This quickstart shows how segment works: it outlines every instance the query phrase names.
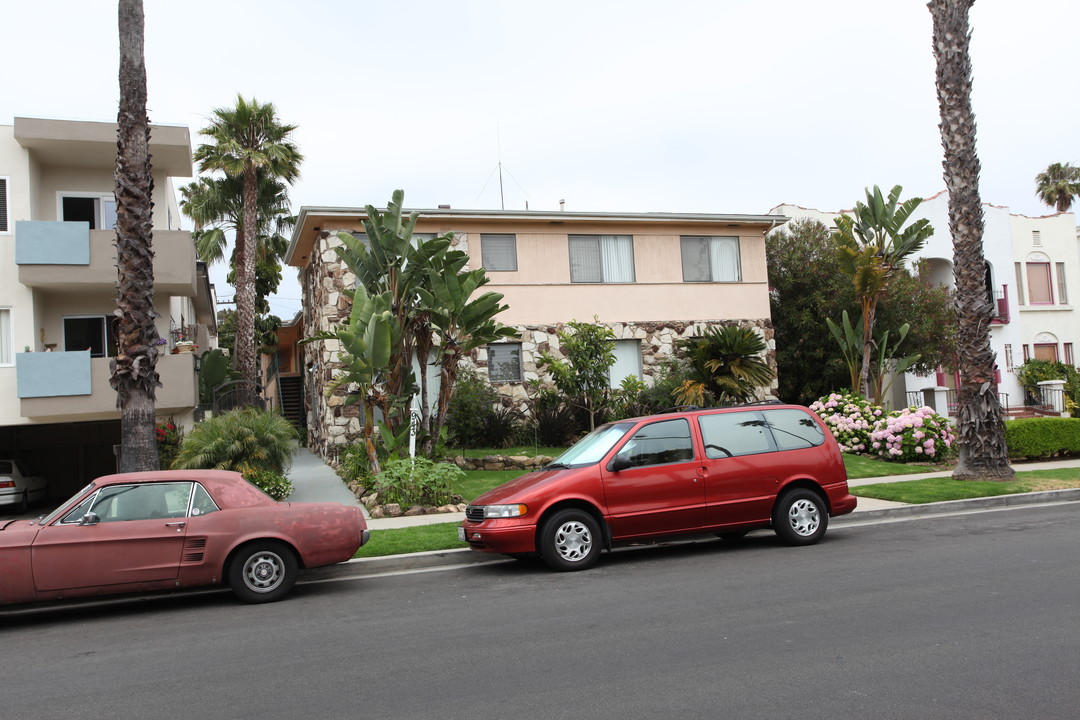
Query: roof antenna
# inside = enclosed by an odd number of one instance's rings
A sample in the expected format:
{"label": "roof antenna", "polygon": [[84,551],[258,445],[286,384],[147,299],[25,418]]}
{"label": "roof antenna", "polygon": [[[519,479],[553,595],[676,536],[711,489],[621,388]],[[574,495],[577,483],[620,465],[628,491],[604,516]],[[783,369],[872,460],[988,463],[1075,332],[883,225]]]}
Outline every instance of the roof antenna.
{"label": "roof antenna", "polygon": [[501,159],[501,126],[497,122],[497,151],[499,176],[500,198],[500,209],[505,211],[505,206],[503,188],[502,166]]}

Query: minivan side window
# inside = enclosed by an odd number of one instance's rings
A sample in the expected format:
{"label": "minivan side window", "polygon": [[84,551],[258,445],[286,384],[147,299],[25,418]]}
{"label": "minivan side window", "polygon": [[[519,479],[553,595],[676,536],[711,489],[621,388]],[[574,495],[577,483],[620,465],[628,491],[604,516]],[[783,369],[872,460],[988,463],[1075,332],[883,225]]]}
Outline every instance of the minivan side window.
{"label": "minivan side window", "polygon": [[631,467],[659,465],[693,460],[694,456],[693,447],[688,423],[685,417],[648,424],[638,430],[620,450],[616,457],[628,459]]}
{"label": "minivan side window", "polygon": [[770,452],[775,449],[763,418],[759,412],[729,412],[699,416],[698,421],[707,457],[713,459]]}
{"label": "minivan side window", "polygon": [[782,450],[804,449],[821,445],[825,439],[823,430],[808,413],[795,409],[763,410],[763,415],[771,430],[778,448]]}

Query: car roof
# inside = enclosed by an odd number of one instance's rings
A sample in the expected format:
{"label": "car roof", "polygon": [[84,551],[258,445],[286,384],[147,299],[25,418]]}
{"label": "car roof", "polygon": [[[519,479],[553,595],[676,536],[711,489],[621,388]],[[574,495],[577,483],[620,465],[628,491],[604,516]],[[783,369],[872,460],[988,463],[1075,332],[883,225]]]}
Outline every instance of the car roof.
{"label": "car roof", "polygon": [[764,401],[741,405],[706,408],[695,406],[687,406],[661,411],[654,414],[612,421],[610,423],[637,422],[658,420],[667,418],[686,417],[737,411],[787,409],[801,410],[813,414],[806,406],[786,403],[779,401]]}
{"label": "car roof", "polygon": [[228,482],[234,482],[243,477],[240,473],[232,471],[212,470],[161,470],[113,474],[100,477],[94,481],[97,486],[130,483],[193,481]]}

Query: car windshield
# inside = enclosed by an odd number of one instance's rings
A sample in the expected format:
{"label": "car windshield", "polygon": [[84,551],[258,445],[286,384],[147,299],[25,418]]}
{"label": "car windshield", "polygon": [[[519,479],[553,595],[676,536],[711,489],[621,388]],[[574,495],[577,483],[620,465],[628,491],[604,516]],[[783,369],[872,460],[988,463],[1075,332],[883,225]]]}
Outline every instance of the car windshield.
{"label": "car windshield", "polygon": [[51,522],[57,517],[59,516],[60,512],[69,506],[71,502],[80,497],[89,490],[94,487],[94,483],[91,483],[85,487],[66,501],[59,505],[48,515],[37,521],[41,525],[45,525]]}
{"label": "car windshield", "polygon": [[601,426],[582,439],[553,461],[549,466],[562,467],[572,467],[588,465],[598,463],[635,424],[631,422],[609,424]]}

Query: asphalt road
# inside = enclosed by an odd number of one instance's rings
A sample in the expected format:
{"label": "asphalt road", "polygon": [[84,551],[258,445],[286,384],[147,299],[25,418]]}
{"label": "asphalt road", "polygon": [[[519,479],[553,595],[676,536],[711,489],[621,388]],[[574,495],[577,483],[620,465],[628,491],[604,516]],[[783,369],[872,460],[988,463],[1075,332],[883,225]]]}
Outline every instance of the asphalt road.
{"label": "asphalt road", "polygon": [[951,517],[834,527],[820,546],[795,549],[781,546],[770,533],[756,533],[736,545],[717,541],[618,552],[583,574],[554,574],[536,566],[507,562],[455,569],[303,584],[287,601],[267,606],[240,606],[226,593],[118,602],[91,607],[0,614],[0,718],[347,718],[1075,718],[1080,701],[1080,504],[983,512]]}

